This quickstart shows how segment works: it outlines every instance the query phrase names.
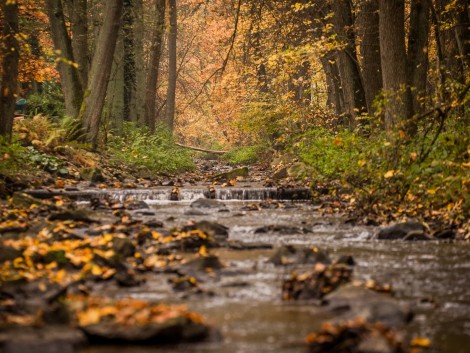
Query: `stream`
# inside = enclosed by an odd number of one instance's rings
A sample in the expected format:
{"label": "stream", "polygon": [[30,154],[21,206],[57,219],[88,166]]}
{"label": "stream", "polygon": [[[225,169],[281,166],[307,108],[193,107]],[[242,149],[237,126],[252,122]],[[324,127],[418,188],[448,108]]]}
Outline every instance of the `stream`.
{"label": "stream", "polygon": [[373,279],[380,283],[391,283],[397,300],[411,306],[415,317],[407,329],[410,337],[428,337],[433,344],[426,352],[465,353],[470,350],[470,244],[466,242],[425,242],[381,241],[372,239],[378,228],[346,224],[340,216],[322,215],[317,206],[305,201],[300,202],[286,201],[277,208],[248,209],[273,191],[254,188],[242,192],[226,188],[215,195],[226,205],[218,209],[193,210],[189,204],[205,193],[197,188],[182,190],[179,201],[169,201],[169,188],[161,188],[159,192],[141,190],[136,193],[125,191],[112,195],[117,198],[133,197],[146,202],[151,206],[144,212],[132,211],[135,219],[163,221],[166,229],[180,227],[191,221],[211,220],[229,228],[229,241],[237,241],[247,246],[241,249],[221,248],[210,251],[217,255],[226,267],[217,278],[203,278],[200,286],[213,295],[187,295],[173,292],[168,282],[170,274],[152,274],[142,286],[119,290],[114,294],[118,297],[132,297],[164,302],[181,303],[202,314],[209,323],[220,330],[223,339],[206,343],[189,343],[167,347],[135,346],[92,346],[82,349],[81,353],[109,353],[118,351],[122,353],[177,352],[218,352],[233,353],[256,352],[274,352],[283,353],[304,352],[304,337],[310,332],[319,329],[323,321],[334,318],[320,306],[299,302],[282,302],[281,297],[282,281],[290,276],[291,272],[306,270],[310,266],[275,266],[267,261],[274,251],[267,246],[291,245],[313,247],[327,251],[333,259],[350,254],[355,260],[354,279],[363,280]]}

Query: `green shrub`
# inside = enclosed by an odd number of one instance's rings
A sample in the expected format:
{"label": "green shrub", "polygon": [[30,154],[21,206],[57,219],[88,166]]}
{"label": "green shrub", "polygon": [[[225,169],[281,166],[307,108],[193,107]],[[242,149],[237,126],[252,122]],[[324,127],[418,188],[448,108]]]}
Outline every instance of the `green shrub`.
{"label": "green shrub", "polygon": [[65,116],[65,109],[64,100],[60,85],[59,83],[50,81],[42,83],[42,92],[34,93],[26,97],[26,115],[33,116],[40,114],[55,118],[59,118]]}
{"label": "green shrub", "polygon": [[111,135],[108,140],[108,146],[112,155],[116,160],[137,166],[143,166],[154,172],[176,172],[190,170],[194,168],[190,152],[182,148],[175,145],[171,133],[161,126],[157,126],[155,134],[150,133],[147,129],[138,127],[132,123],[125,123],[123,126],[123,133],[120,135]]}
{"label": "green shrub", "polygon": [[26,147],[26,151],[25,155],[27,160],[28,160],[38,168],[53,174],[67,175],[67,170],[64,166],[64,162],[60,159],[56,157],[46,154],[42,153],[38,151],[32,146]]}
{"label": "green shrub", "polygon": [[223,159],[227,161],[232,164],[252,164],[260,161],[262,157],[266,155],[267,151],[267,148],[261,145],[257,145],[253,146],[248,146],[238,147],[233,149],[224,155],[223,154]]}
{"label": "green shrub", "polygon": [[23,163],[24,165],[23,159],[25,151],[24,147],[16,141],[10,142],[6,140],[0,135],[0,174],[11,175],[17,172],[20,168]]}

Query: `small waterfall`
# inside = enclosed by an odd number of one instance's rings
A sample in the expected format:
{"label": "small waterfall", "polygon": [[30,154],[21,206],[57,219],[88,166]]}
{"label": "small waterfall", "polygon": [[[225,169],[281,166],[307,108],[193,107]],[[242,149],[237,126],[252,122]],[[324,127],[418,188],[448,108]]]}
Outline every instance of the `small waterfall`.
{"label": "small waterfall", "polygon": [[[80,190],[69,191],[65,190],[30,190],[26,192],[34,197],[42,199],[49,198],[60,195],[69,197],[79,201],[87,201],[93,198],[103,199],[109,197],[123,201],[131,198],[137,201],[147,201],[152,202],[176,200],[183,201],[189,201],[204,197],[209,198],[211,195],[208,189],[196,188],[181,188],[174,190],[174,188],[155,188],[153,189],[124,189]],[[216,188],[212,196],[220,200],[263,200],[267,199],[282,200],[310,200],[311,196],[309,188]]]}

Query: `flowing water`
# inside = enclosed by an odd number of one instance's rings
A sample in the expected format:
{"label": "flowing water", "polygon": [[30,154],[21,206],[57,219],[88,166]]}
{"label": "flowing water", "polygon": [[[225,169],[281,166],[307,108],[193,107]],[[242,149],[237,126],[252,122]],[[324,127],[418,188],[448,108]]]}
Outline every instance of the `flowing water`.
{"label": "flowing water", "polygon": [[[352,255],[357,263],[353,272],[356,279],[371,279],[392,284],[398,300],[411,305],[415,316],[408,329],[410,336],[429,337],[433,343],[429,352],[465,353],[470,351],[470,244],[466,242],[422,242],[380,241],[372,239],[377,228],[345,224],[339,217],[321,215],[315,206],[306,202],[285,202],[284,207],[251,211],[245,209],[254,202],[229,200],[239,198],[240,192],[218,192],[217,197],[225,199],[226,207],[218,210],[202,209],[202,215],[192,211],[190,201],[205,194],[202,189],[186,192],[181,201],[168,201],[168,196],[155,197],[164,193],[146,194],[153,196],[139,197],[151,204],[151,212],[146,211],[141,217],[163,221],[166,228],[182,226],[191,220],[197,221],[206,220],[218,222],[229,227],[229,239],[249,244],[291,244],[317,247],[330,253],[333,258],[343,255]],[[118,295],[173,302],[186,304],[190,309],[202,313],[208,322],[220,329],[224,339],[217,342],[184,344],[159,348],[146,346],[92,347],[85,349],[82,353],[109,353],[118,351],[122,353],[177,352],[224,352],[228,353],[261,352],[274,352],[283,353],[304,352],[303,340],[306,334],[320,327],[323,321],[329,319],[331,314],[320,307],[306,304],[281,301],[281,284],[294,268],[276,267],[267,261],[274,250],[259,247],[245,250],[218,249],[213,251],[228,268],[216,279],[206,278],[200,285],[215,294],[211,296],[191,296],[185,299],[176,294],[167,299],[171,290],[165,276],[159,275],[151,276],[143,286],[121,291]],[[271,231],[261,232],[256,230],[265,225],[283,225],[291,228],[282,232]],[[245,192],[244,200],[260,198],[268,191],[254,190]]]}

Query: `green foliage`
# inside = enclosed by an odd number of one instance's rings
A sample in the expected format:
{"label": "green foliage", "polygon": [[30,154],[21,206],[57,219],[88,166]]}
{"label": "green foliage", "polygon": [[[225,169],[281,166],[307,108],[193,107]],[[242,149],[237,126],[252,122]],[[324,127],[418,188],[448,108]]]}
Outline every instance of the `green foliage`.
{"label": "green foliage", "polygon": [[108,141],[108,145],[114,158],[117,160],[137,166],[143,166],[154,172],[175,172],[194,169],[190,153],[184,149],[175,145],[170,132],[161,126],[157,126],[155,134],[150,133],[147,129],[138,127],[132,123],[125,123],[123,127],[123,131],[122,135],[111,135]]}
{"label": "green foliage", "polygon": [[13,142],[9,142],[0,135],[0,174],[11,175],[17,172],[21,165],[21,161],[23,157],[25,150],[23,146],[19,143],[15,141]]}
{"label": "green foliage", "polygon": [[382,203],[391,203],[402,209],[406,209],[405,204],[409,202],[412,216],[416,215],[416,209],[430,210],[455,208],[466,212],[470,210],[469,179],[468,174],[470,167],[470,133],[468,125],[462,120],[450,116],[445,129],[439,134],[435,127],[431,134],[422,125],[415,139],[403,139],[395,145],[388,142],[383,134],[377,133],[365,137],[353,132],[346,131],[335,133],[325,129],[313,129],[299,137],[299,142],[292,146],[303,162],[312,168],[313,172],[311,176],[314,180],[321,181],[339,180],[344,185],[348,185],[369,207]]}
{"label": "green foliage", "polygon": [[38,168],[53,174],[67,175],[67,170],[64,166],[64,162],[60,159],[53,156],[42,153],[38,151],[32,146],[28,146],[26,149],[26,158],[33,164]]}
{"label": "green foliage", "polygon": [[266,147],[262,145],[256,145],[252,146],[248,146],[238,147],[233,149],[224,155],[223,154],[223,159],[227,160],[230,164],[252,164],[260,161],[262,156],[266,155],[267,151]]}
{"label": "green foliage", "polygon": [[27,98],[26,114],[30,116],[34,116],[40,114],[45,115],[50,117],[59,118],[65,116],[65,108],[63,95],[59,84],[55,82],[50,81],[46,81],[42,83],[42,91],[37,93],[30,94]]}

